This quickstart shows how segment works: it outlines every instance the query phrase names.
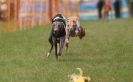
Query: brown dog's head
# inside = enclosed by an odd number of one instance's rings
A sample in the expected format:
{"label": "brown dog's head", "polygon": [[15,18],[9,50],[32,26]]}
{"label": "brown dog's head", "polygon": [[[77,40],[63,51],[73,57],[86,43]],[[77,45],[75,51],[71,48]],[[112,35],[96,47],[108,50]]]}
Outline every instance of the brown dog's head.
{"label": "brown dog's head", "polygon": [[84,77],[83,72],[81,68],[76,68],[79,70],[79,74],[72,73],[74,74],[68,76],[70,77],[70,82],[90,82],[91,80],[91,78],[87,76],[85,76]]}
{"label": "brown dog's head", "polygon": [[85,29],[82,27],[80,27],[78,35],[81,40],[85,35]]}

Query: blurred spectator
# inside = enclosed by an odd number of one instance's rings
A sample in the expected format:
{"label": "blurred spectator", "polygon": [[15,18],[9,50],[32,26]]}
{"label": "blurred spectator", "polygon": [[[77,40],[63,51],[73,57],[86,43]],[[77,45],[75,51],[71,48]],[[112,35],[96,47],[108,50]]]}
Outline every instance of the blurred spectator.
{"label": "blurred spectator", "polygon": [[97,4],[98,12],[99,19],[103,18],[102,17],[102,9],[104,4],[104,0],[99,0]]}
{"label": "blurred spectator", "polygon": [[10,19],[13,19],[14,17],[15,10],[14,9],[14,2],[15,1],[11,0],[10,5]]}
{"label": "blurred spectator", "polygon": [[121,16],[121,4],[120,0],[115,0],[114,5],[115,16],[116,18],[120,18]]}
{"label": "blurred spectator", "polygon": [[104,0],[104,5],[102,9],[102,16],[105,18],[109,18],[109,12],[113,11],[112,10],[112,2],[109,0]]}
{"label": "blurred spectator", "polygon": [[7,20],[7,4],[5,0],[1,0],[0,9],[0,17],[3,21]]}
{"label": "blurred spectator", "polygon": [[1,13],[2,15],[1,6],[1,0],[0,3],[0,21],[2,20]]}
{"label": "blurred spectator", "polygon": [[133,15],[133,0],[130,0],[130,11],[132,17]]}
{"label": "blurred spectator", "polygon": [[[1,14],[1,8],[0,9],[0,22],[2,20],[1,16],[2,12]],[[1,6],[1,4],[0,2],[0,8]]]}

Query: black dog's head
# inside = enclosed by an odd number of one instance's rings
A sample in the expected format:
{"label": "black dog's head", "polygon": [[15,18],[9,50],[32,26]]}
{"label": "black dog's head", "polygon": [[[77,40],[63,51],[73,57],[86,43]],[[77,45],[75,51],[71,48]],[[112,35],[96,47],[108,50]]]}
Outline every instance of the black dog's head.
{"label": "black dog's head", "polygon": [[65,35],[65,27],[64,23],[59,21],[54,21],[56,22],[53,22],[52,28],[52,32],[53,36],[58,37],[66,36]]}

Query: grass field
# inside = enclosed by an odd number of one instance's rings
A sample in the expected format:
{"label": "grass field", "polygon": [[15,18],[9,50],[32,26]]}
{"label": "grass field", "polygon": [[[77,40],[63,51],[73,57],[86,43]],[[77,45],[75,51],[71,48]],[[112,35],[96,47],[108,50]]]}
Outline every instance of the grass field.
{"label": "grass field", "polygon": [[71,38],[70,41],[69,51],[67,53],[64,49],[63,54],[59,59],[59,61],[56,61],[55,56],[53,51],[49,59],[46,56],[47,51],[49,50],[50,46],[48,42],[48,38],[50,30],[49,25],[48,25],[41,27],[36,27],[32,29],[28,30],[18,31],[14,33],[9,32],[2,33],[4,32],[0,32],[0,82],[68,82],[69,80],[68,75],[73,73],[77,73],[79,72],[75,69],[78,67],[82,68],[84,72],[84,74],[90,76],[92,80],[90,81],[93,82],[133,82],[133,19],[118,19],[120,20],[108,21],[103,20],[101,21],[83,21],[81,22],[82,26],[86,28],[86,37],[82,40],[77,39],[79,38]]}

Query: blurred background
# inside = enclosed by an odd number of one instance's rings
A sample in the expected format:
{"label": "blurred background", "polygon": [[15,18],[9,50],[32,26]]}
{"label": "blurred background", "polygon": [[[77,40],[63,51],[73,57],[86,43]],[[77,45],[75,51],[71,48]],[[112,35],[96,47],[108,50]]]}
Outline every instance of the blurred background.
{"label": "blurred background", "polygon": [[[75,68],[79,67],[83,69],[85,75],[90,76],[92,80],[89,82],[133,82],[133,16],[133,0],[0,0],[0,82],[69,82],[69,75],[73,73],[79,73]],[[64,50],[62,55],[57,62],[54,55],[54,49],[49,58],[46,57],[46,53],[47,53],[50,47],[48,40],[51,28],[51,19],[56,13],[60,13],[67,17],[74,15],[79,16],[81,21],[80,22],[83,28],[85,28],[86,33],[85,37],[81,40],[78,38],[70,38],[70,45],[68,51]]]}
{"label": "blurred background", "polygon": [[128,18],[132,16],[133,16],[133,0],[0,0],[0,22],[2,22],[0,26],[3,31],[13,30],[11,31],[21,30],[27,28],[31,28],[35,26],[36,25],[44,25],[50,23],[51,19],[55,14],[60,13],[66,16],[66,17],[74,15],[79,16],[81,20],[94,20],[103,19],[105,18],[111,20],[111,19],[122,18]]}

